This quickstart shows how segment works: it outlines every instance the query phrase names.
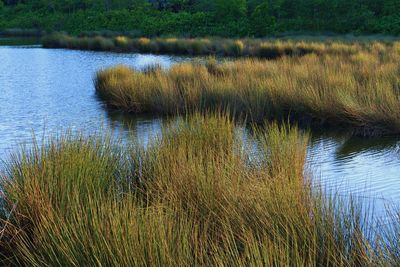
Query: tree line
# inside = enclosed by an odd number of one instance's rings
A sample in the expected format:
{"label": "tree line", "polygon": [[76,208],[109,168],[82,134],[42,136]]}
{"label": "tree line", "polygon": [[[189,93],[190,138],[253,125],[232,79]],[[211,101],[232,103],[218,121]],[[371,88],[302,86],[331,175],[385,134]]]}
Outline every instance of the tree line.
{"label": "tree line", "polygon": [[105,30],[122,31],[134,31],[146,35],[184,35],[195,36],[210,35],[233,36],[249,36],[262,37],[285,32],[366,33],[400,34],[400,0],[394,0],[279,0],[0,0],[0,28],[37,28],[49,30],[63,30],[75,33],[83,31]]}

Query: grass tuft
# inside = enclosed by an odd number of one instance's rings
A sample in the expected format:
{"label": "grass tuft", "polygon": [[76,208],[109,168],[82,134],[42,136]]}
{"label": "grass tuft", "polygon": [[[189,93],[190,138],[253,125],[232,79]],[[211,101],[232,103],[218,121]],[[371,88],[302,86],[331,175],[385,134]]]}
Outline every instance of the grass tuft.
{"label": "grass tuft", "polygon": [[[277,265],[300,266],[366,266],[398,262],[395,254],[386,254],[389,248],[381,242],[372,247],[370,237],[372,224],[364,219],[361,207],[354,202],[340,202],[312,189],[305,176],[304,165],[308,135],[300,132],[296,127],[270,123],[265,129],[255,129],[252,139],[258,143],[260,157],[256,161],[244,147],[231,117],[217,113],[213,115],[196,114],[165,124],[161,136],[155,138],[145,147],[140,145],[122,146],[106,138],[65,135],[51,140],[45,145],[18,153],[9,164],[2,183],[4,205],[1,214],[2,229],[0,243],[2,265],[31,266],[168,266],[218,265],[241,266]],[[393,232],[387,232],[387,236],[394,239]]]}

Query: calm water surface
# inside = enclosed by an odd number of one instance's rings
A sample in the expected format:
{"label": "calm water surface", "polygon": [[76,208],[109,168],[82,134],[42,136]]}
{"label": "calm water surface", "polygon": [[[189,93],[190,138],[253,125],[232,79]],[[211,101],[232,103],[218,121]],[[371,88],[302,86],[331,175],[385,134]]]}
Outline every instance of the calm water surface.
{"label": "calm water surface", "polygon": [[[31,142],[33,133],[39,137],[46,133],[58,132],[62,129],[84,129],[88,131],[97,130],[101,128],[112,128],[117,131],[122,129],[118,120],[106,110],[103,103],[97,99],[94,88],[93,79],[97,70],[119,64],[124,64],[140,69],[153,64],[159,64],[164,67],[168,67],[172,64],[185,60],[184,58],[130,54],[121,54],[86,52],[66,50],[49,50],[40,48],[14,47],[0,47],[0,158],[4,158],[22,142]],[[137,132],[142,132],[147,128],[155,127],[152,119],[137,119]]]}
{"label": "calm water surface", "polygon": [[[148,117],[127,117],[120,114],[107,111],[103,103],[97,99],[93,84],[93,78],[97,70],[119,64],[125,64],[140,70],[152,64],[159,64],[166,68],[175,63],[190,60],[179,57],[107,53],[44,49],[37,47],[22,47],[0,46],[0,158],[5,159],[23,143],[31,143],[33,131],[36,136],[59,133],[61,129],[83,129],[88,132],[103,129],[112,129],[123,136],[132,133],[142,139],[146,139],[150,134],[159,131],[160,119]],[[351,193],[357,197],[379,201],[378,209],[382,209],[386,203],[400,204],[400,138],[375,138],[371,139],[352,137],[344,133],[336,134],[320,133],[314,132],[309,149],[308,161],[314,176],[321,180],[323,184],[336,189],[343,196]],[[134,127],[130,130],[124,126],[128,122]]]}

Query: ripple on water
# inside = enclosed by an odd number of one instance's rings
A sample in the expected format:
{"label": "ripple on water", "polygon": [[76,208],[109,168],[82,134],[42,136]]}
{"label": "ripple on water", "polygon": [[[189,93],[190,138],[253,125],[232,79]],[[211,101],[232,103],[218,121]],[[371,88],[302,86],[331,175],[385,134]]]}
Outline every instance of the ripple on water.
{"label": "ripple on water", "polygon": [[357,197],[372,198],[379,200],[385,199],[385,203],[388,201],[394,203],[400,203],[400,169],[399,144],[399,139],[391,137],[373,138],[362,138],[346,136],[318,136],[312,140],[309,148],[308,155],[309,161],[314,173],[321,175],[320,181],[328,188],[336,188],[342,195],[351,194]]}

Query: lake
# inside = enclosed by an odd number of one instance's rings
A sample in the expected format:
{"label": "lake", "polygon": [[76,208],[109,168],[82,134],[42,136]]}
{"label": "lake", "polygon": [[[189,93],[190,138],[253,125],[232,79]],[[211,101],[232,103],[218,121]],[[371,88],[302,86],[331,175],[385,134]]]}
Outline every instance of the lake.
{"label": "lake", "polygon": [[[32,143],[33,134],[39,138],[68,129],[89,131],[111,130],[123,138],[132,134],[145,141],[150,134],[159,131],[161,118],[124,115],[118,112],[108,110],[96,96],[93,81],[96,71],[119,64],[127,65],[140,70],[150,65],[158,64],[165,68],[179,62],[192,60],[184,57],[96,52],[55,49],[43,49],[38,46],[9,46],[9,43],[2,43],[8,46],[0,46],[0,158],[6,160],[10,153],[19,149],[20,145]],[[385,137],[367,138],[353,137],[338,128],[334,133],[312,130],[312,139],[309,145],[308,164],[313,176],[328,188],[334,188],[341,195],[346,196],[351,194],[367,201],[374,200],[378,201],[377,210],[382,210],[386,204],[400,204],[400,158],[399,154],[400,138],[394,137]],[[125,127],[128,123],[132,127]]]}

